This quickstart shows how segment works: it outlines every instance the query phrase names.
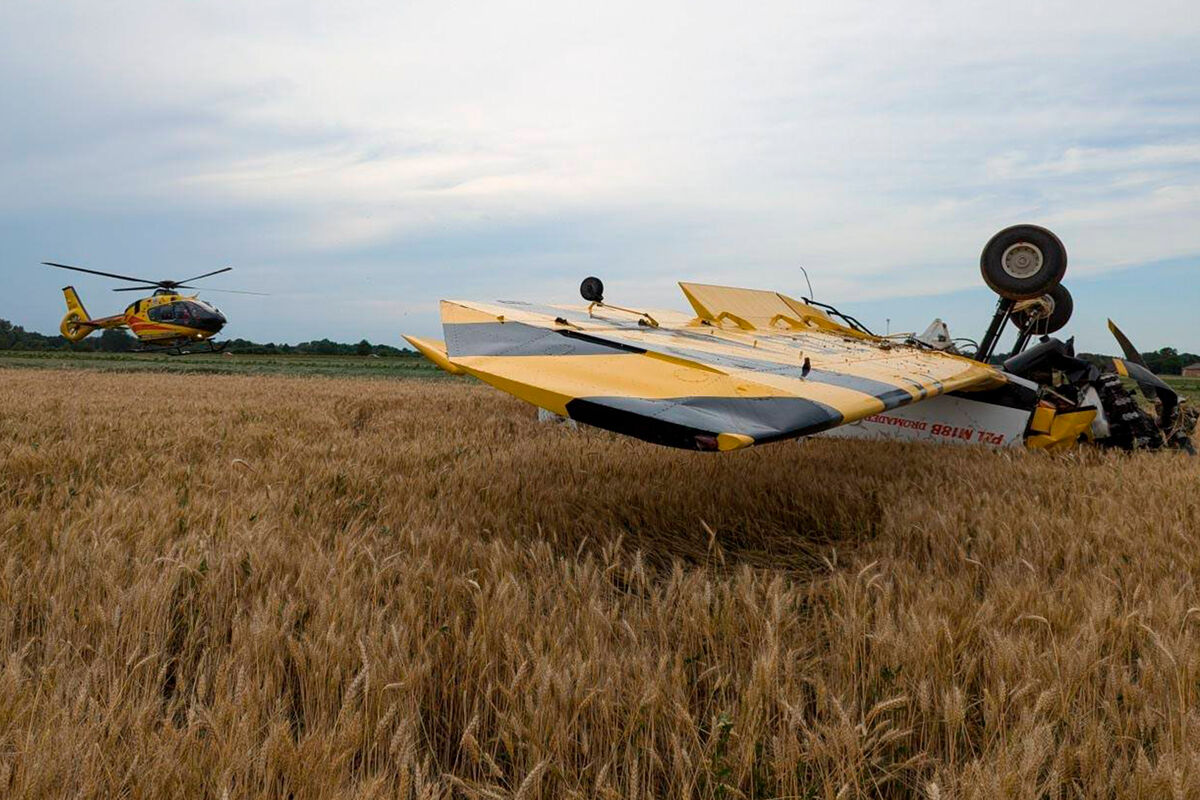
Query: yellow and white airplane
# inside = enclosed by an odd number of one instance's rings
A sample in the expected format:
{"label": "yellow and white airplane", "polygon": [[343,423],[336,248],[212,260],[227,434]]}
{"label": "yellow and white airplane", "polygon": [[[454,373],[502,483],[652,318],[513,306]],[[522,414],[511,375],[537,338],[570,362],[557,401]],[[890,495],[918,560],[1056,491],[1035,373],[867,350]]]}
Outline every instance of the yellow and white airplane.
{"label": "yellow and white airplane", "polygon": [[[405,336],[423,355],[448,372],[469,375],[562,417],[659,444],[690,449],[724,451],[815,434],[942,441],[1057,449],[1088,441],[1128,448],[1190,445],[1189,420],[1173,390],[1139,364],[1131,344],[1109,372],[1074,356],[1072,344],[1048,337],[1070,318],[1071,297],[1059,283],[1066,268],[1066,252],[1058,238],[1043,228],[1023,224],[1000,231],[985,247],[980,262],[985,281],[1001,295],[991,327],[968,356],[936,322],[923,336],[878,336],[831,306],[770,291],[680,283],[693,313],[633,310],[604,303],[601,281],[589,277],[580,288],[587,306],[547,306],[514,301],[487,303],[444,300],[440,306],[445,342]],[[1133,376],[1158,403],[1158,420],[1142,410],[1120,381],[1121,376]],[[997,341],[1009,321],[1019,328],[1017,348],[1002,364],[991,364]]]}

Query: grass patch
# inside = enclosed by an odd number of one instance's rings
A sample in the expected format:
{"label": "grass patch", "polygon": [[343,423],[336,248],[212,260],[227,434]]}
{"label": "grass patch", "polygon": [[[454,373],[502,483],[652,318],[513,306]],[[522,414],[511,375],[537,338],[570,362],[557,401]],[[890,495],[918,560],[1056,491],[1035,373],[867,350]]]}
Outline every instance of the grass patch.
{"label": "grass patch", "polygon": [[185,356],[169,356],[161,354],[100,353],[56,351],[0,351],[0,369],[9,368],[85,369],[115,372],[144,372],[174,374],[282,375],[390,378],[420,378],[451,377],[419,355],[372,358],[363,356],[197,354]]}

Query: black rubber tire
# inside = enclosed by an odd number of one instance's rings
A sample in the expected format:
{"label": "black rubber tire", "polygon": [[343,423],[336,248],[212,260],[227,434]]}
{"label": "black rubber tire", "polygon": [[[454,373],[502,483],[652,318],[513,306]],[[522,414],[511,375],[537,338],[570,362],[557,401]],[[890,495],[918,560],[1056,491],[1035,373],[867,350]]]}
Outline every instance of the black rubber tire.
{"label": "black rubber tire", "polygon": [[[1057,236],[1047,229],[1034,225],[1017,225],[1003,229],[992,237],[982,250],[980,265],[984,282],[997,294],[1010,300],[1024,300],[1034,298],[1046,293],[1061,281],[1067,266],[1067,254],[1064,246]],[[1041,262],[1034,271],[1027,275],[1014,275],[1004,268],[1004,255],[1013,247],[1022,244],[1030,245],[1041,253]]]}
{"label": "black rubber tire", "polygon": [[[1071,318],[1073,311],[1073,300],[1068,290],[1062,284],[1058,284],[1045,294],[1049,296],[1053,305],[1052,312],[1048,318],[1035,321],[1033,331],[1034,335],[1046,335],[1054,333],[1065,327]],[[1025,330],[1029,322],[1026,314],[1019,312],[1013,316],[1013,320],[1021,330]]]}
{"label": "black rubber tire", "polygon": [[592,303],[603,302],[603,282],[598,278],[594,277],[588,277],[581,283],[580,292],[584,300]]}

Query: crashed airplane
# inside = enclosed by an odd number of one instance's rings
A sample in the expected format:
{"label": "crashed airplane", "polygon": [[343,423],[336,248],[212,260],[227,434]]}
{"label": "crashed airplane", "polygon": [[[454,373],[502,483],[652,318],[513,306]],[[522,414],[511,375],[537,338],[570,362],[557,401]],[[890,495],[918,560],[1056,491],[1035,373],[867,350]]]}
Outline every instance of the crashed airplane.
{"label": "crashed airplane", "polygon": [[[1066,248],[1054,233],[1032,224],[1002,229],[983,248],[980,264],[983,279],[1000,297],[991,322],[981,341],[954,339],[938,320],[921,335],[876,335],[853,317],[810,298],[795,299],[776,292],[689,283],[679,284],[694,313],[635,310],[605,303],[601,281],[588,277],[580,287],[585,306],[546,306],[517,301],[489,303],[442,301],[443,342],[406,335],[405,339],[446,372],[469,375],[560,416],[658,444],[705,451],[725,451],[812,435],[971,443],[986,446],[1059,450],[1087,443],[1126,450],[1176,448],[1190,451],[1197,415],[1171,387],[1148,370],[1130,341],[1110,322],[1124,355],[1103,367],[1076,356],[1072,342],[1052,337],[1070,318],[1073,301],[1061,281],[1067,266]],[[1003,359],[995,351],[1009,325],[1017,329],[1016,347]],[[1139,387],[1149,402],[1140,404],[1129,382]]]}

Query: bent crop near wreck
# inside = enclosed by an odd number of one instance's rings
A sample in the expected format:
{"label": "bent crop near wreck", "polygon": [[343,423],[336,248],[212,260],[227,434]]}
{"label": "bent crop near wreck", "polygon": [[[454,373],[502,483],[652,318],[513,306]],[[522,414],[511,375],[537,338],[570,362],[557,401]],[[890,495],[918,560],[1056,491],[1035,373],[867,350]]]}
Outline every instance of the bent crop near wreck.
{"label": "bent crop near wreck", "polygon": [[9,797],[720,797],[1200,797],[1200,498],[1197,462],[1177,455],[1029,454],[837,441],[786,443],[719,456],[665,450],[601,433],[536,424],[530,409],[473,383],[7,370],[0,376],[0,794]]}

